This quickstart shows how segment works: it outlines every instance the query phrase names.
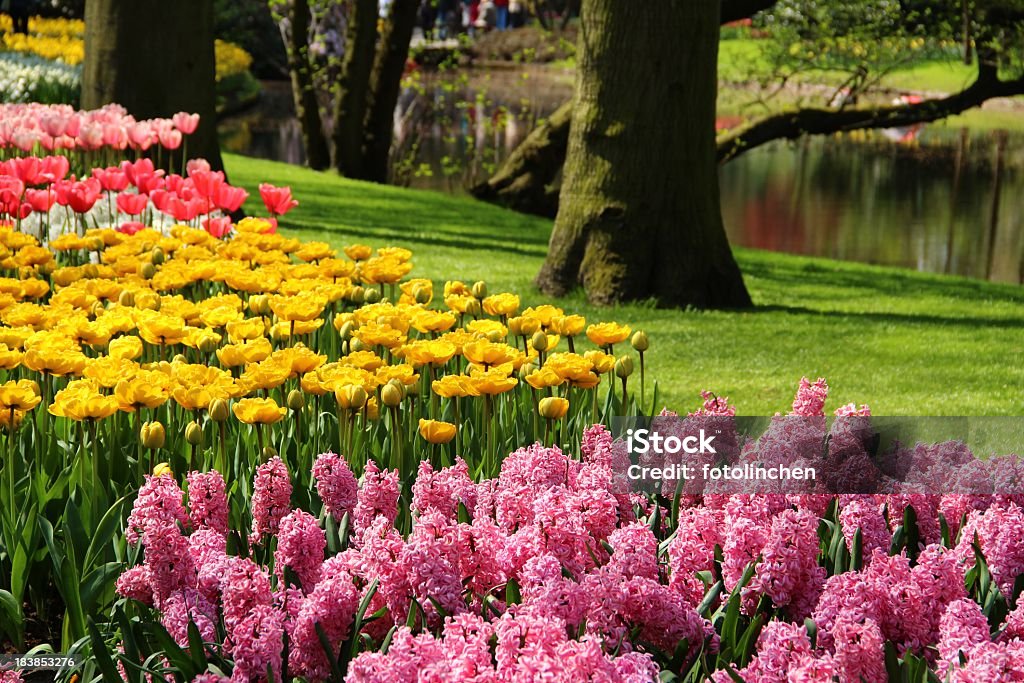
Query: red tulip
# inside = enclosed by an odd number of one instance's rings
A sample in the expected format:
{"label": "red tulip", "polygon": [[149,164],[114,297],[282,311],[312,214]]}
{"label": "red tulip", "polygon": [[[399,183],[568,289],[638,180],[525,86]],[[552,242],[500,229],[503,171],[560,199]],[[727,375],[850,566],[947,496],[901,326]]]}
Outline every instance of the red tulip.
{"label": "red tulip", "polygon": [[41,161],[41,168],[39,177],[42,181],[51,183],[64,178],[68,173],[70,169],[70,165],[69,161],[66,157],[58,155],[44,157]]}
{"label": "red tulip", "polygon": [[167,209],[171,200],[174,198],[174,194],[164,189],[155,189],[149,193],[149,197],[159,212],[168,213]]}
{"label": "red tulip", "polygon": [[189,172],[189,178],[192,182],[197,193],[203,197],[212,200],[217,197],[220,189],[224,184],[224,174],[221,172],[213,172],[209,170],[196,170]]}
{"label": "red tulip", "polygon": [[290,187],[276,187],[268,183],[263,183],[259,185],[259,191],[262,199],[269,213],[273,216],[282,216],[296,206],[298,206],[298,202],[292,198]]}
{"label": "red tulip", "polygon": [[19,203],[25,191],[25,183],[17,177],[11,176],[0,176],[0,202],[6,205]]}
{"label": "red tulip", "polygon": [[101,189],[98,181],[94,178],[89,178],[73,184],[68,191],[68,204],[75,213],[84,214],[91,210],[99,198]]}
{"label": "red tulip", "polygon": [[39,177],[41,170],[41,162],[40,158],[33,156],[11,159],[10,166],[11,175],[15,176],[27,185],[32,185],[40,183]]}
{"label": "red tulip", "polygon": [[150,199],[146,195],[125,193],[123,192],[117,195],[116,203],[119,210],[131,216],[136,216],[141,214],[145,209]]}
{"label": "red tulip", "polygon": [[195,198],[190,200],[186,200],[176,197],[168,201],[167,211],[176,221],[183,222],[188,222],[196,218],[200,213],[204,207],[205,203],[201,198]]}

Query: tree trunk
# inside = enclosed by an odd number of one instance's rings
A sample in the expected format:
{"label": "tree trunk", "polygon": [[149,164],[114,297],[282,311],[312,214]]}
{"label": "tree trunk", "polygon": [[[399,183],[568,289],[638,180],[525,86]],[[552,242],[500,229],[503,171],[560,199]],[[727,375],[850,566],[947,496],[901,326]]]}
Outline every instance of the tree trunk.
{"label": "tree trunk", "polygon": [[363,144],[363,127],[366,114],[371,72],[376,48],[378,8],[377,0],[355,0],[349,25],[348,36],[339,84],[339,90],[334,122],[334,142],[335,166],[343,176],[357,178],[362,176]]}
{"label": "tree trunk", "polygon": [[416,20],[418,5],[417,0],[393,0],[388,20],[383,29],[370,81],[370,98],[365,121],[363,173],[363,179],[381,183],[388,183],[390,154],[393,136],[396,107],[400,91],[401,81],[408,58],[411,39]]}
{"label": "tree trunk", "polygon": [[665,0],[641,2],[614,0],[584,0],[581,14],[576,83],[568,151],[558,213],[547,257],[536,282],[544,292],[560,296],[581,283],[590,301],[601,304],[653,298],[664,306],[744,307],[752,304],[728,245],[720,213],[715,141],[716,68],[718,43],[719,3],[715,0]]}
{"label": "tree trunk", "polygon": [[109,103],[119,103],[138,119],[169,117],[180,111],[200,114],[200,122],[196,131],[188,137],[173,163],[176,170],[183,169],[181,156],[185,148],[190,158],[204,157],[215,170],[223,168],[217,135],[215,65],[212,0],[87,0],[85,10],[85,58],[82,75],[82,108],[97,108]]}
{"label": "tree trunk", "polygon": [[289,21],[289,34],[286,41],[289,71],[291,78],[296,115],[299,122],[308,166],[316,170],[324,170],[330,166],[330,148],[325,134],[313,78],[312,65],[309,58],[308,34],[312,17],[308,0],[292,0],[288,13]]}
{"label": "tree trunk", "polygon": [[545,216],[553,216],[557,213],[558,199],[558,189],[553,187],[564,161],[572,115],[572,102],[567,102],[560,107],[519,145],[500,167],[497,173],[485,182],[471,189],[471,193],[477,198],[498,203],[517,211]]}

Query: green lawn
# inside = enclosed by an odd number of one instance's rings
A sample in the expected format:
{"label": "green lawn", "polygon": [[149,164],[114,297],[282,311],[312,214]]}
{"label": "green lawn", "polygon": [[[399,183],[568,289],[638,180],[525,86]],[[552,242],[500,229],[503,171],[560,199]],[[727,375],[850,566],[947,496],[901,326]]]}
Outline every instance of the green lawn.
{"label": "green lawn", "polygon": [[[704,387],[731,398],[743,414],[770,414],[787,409],[800,376],[827,376],[832,387],[831,407],[851,401],[868,403],[878,415],[951,415],[1024,414],[1024,291],[1020,287],[738,248],[736,254],[757,307],[745,312],[705,312],[662,310],[640,304],[596,309],[577,295],[553,302],[592,321],[614,320],[647,330],[651,338],[650,368],[660,383],[662,402],[677,411],[694,408]],[[465,198],[356,182],[288,165],[227,155],[229,178],[252,192],[248,209],[263,212],[256,189],[260,181],[291,185],[301,204],[281,223],[284,231],[304,239],[320,239],[340,246],[359,241],[376,246],[399,245],[414,251],[415,274],[435,279],[487,280],[491,292],[510,290],[521,294],[526,305],[546,301],[530,284],[544,257],[551,222],[518,214]]]}

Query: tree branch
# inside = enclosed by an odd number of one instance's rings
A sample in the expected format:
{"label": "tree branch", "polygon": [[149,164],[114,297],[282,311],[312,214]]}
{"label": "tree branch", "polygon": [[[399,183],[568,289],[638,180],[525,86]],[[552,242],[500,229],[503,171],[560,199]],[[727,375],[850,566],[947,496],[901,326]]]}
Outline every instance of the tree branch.
{"label": "tree branch", "polygon": [[720,23],[724,24],[748,18],[757,13],[771,7],[776,4],[777,0],[721,0],[721,8]]}
{"label": "tree branch", "polygon": [[900,127],[939,120],[981,105],[988,99],[1024,94],[1024,77],[1009,81],[999,81],[992,64],[979,64],[978,78],[966,89],[946,97],[929,99],[916,104],[859,109],[836,110],[816,108],[800,108],[772,115],[746,125],[718,141],[717,152],[719,163],[724,163],[741,154],[778,139],[795,139],[804,135],[827,134],[863,129]]}

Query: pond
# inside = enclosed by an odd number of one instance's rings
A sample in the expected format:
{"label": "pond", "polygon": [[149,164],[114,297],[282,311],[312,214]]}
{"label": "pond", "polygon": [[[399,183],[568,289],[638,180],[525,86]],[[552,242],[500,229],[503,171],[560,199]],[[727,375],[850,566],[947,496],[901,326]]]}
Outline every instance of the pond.
{"label": "pond", "polygon": [[[1017,283],[1024,279],[1024,136],[962,131],[936,125],[907,133],[890,131],[779,143],[750,152],[721,167],[723,220],[734,245]],[[396,184],[460,193],[486,177],[528,133],[539,120],[572,95],[571,74],[526,68],[414,74],[398,105],[393,163]],[[221,122],[222,143],[230,151],[299,164],[304,161],[299,127],[293,115],[288,83],[268,83],[259,107]]]}

